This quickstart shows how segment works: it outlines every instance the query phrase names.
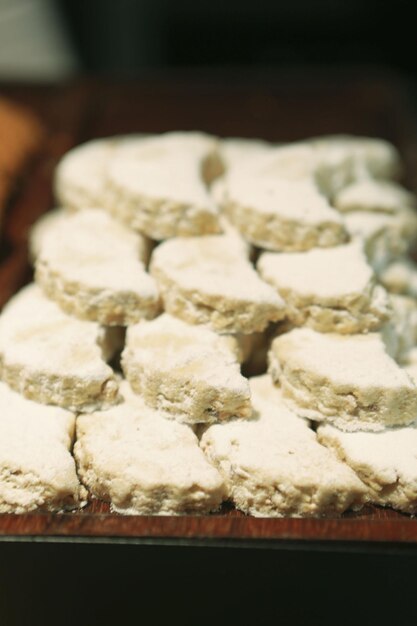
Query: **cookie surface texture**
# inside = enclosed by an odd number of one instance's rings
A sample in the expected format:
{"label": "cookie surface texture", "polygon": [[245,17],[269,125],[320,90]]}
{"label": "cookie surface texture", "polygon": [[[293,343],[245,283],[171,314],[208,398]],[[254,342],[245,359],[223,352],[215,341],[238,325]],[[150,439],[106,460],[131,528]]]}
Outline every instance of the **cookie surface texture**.
{"label": "cookie surface texture", "polygon": [[262,278],[276,289],[286,302],[288,319],[296,326],[308,326],[321,332],[358,333],[376,329],[389,319],[390,314],[387,294],[383,288],[376,284],[376,278],[364,255],[361,245],[357,242],[326,249],[317,249],[300,253],[263,253],[258,260],[257,267]]}
{"label": "cookie surface texture", "polygon": [[246,421],[236,421],[210,426],[202,436],[201,445],[210,460],[217,466],[224,477],[229,490],[229,496],[237,508],[249,514],[262,517],[338,515],[351,506],[359,506],[366,490],[351,470],[318,442],[315,433],[308,427],[308,423],[294,414],[283,402],[280,391],[274,388],[268,376],[250,379],[255,411],[253,419]]}
{"label": "cookie surface texture", "polygon": [[41,248],[35,263],[35,279],[47,296],[59,304],[64,311],[81,319],[99,322],[104,325],[118,325],[123,326],[135,323],[144,318],[152,318],[159,312],[160,306],[159,294],[155,282],[146,271],[144,264],[148,256],[149,242],[143,237],[132,232],[100,209],[86,209],[68,217],[49,229],[43,236]]}
{"label": "cookie surface texture", "polygon": [[387,429],[379,433],[367,433],[363,432],[351,433],[342,432],[330,425],[320,425],[318,429],[318,437],[320,441],[331,449],[356,472],[358,476],[370,489],[370,501],[378,505],[387,506],[410,513],[416,513],[417,507],[417,428],[413,426],[403,428]]}
{"label": "cookie surface texture", "polygon": [[23,289],[8,302],[0,317],[0,377],[14,389],[30,399],[46,404],[55,404],[73,411],[89,411],[108,406],[117,401],[118,385],[112,369],[104,362],[111,357],[114,350],[113,331],[101,328],[97,323],[81,321],[66,315],[56,304],[45,297],[38,286],[31,284]]}
{"label": "cookie surface texture", "polygon": [[389,426],[410,425],[417,417],[417,389],[408,375],[387,352],[385,344],[378,333],[358,335],[339,335],[331,333],[323,334],[307,328],[301,328],[282,335],[273,341],[269,355],[269,370],[274,381],[280,384],[285,400],[300,414],[318,421],[328,421],[345,431],[364,430],[377,431]]}
{"label": "cookie surface texture", "polygon": [[185,236],[200,235],[220,232],[218,210],[210,195],[204,178],[207,161],[215,150],[216,142],[213,138],[199,133],[169,133],[122,146],[113,153],[112,158],[107,167],[106,182],[106,207],[113,215],[131,228],[157,240],[180,235]]}
{"label": "cookie surface texture", "polygon": [[77,438],[74,448],[74,453],[80,478],[95,497],[111,502],[111,510],[124,514],[169,515],[193,513],[205,513],[218,509],[225,496],[225,484],[219,473],[208,461],[199,447],[197,438],[189,427],[167,419],[145,405],[142,399],[132,393],[125,382],[120,386],[125,401],[109,410],[77,417]]}
{"label": "cookie surface texture", "polygon": [[75,415],[58,407],[46,406],[26,399],[13,391],[5,384],[0,382],[0,401],[1,405],[0,422],[0,513],[25,513],[35,510],[61,511],[78,508],[85,504],[86,492],[79,482],[76,472],[75,463],[70,453],[75,429]]}
{"label": "cookie surface texture", "polygon": [[264,283],[237,246],[231,244],[230,238],[221,236],[206,237],[177,238],[163,243],[154,250],[150,265],[150,273],[157,281],[166,311],[192,324],[206,324],[216,331],[224,333],[250,333],[263,330],[270,321],[277,321],[285,316],[285,303],[272,287]]}
{"label": "cookie surface texture", "polygon": [[166,416],[184,423],[207,423],[225,420],[231,417],[249,417],[252,412],[248,382],[240,373],[238,358],[240,350],[237,341],[229,336],[221,336],[203,327],[189,325],[165,313],[152,322],[144,322],[131,327],[127,330],[126,345],[122,355],[122,368],[133,389],[142,395],[146,403],[153,408],[164,412]]}

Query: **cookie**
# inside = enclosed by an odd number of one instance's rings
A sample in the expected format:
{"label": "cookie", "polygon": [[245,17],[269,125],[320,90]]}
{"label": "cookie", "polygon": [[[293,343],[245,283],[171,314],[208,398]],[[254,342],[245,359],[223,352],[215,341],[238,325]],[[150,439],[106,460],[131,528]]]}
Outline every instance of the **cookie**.
{"label": "cookie", "polygon": [[101,207],[103,203],[103,196],[105,167],[118,142],[118,138],[106,138],[86,142],[68,151],[59,162],[54,172],[54,193],[59,205],[74,210],[92,207]]}
{"label": "cookie", "polygon": [[125,348],[122,354],[122,368],[134,391],[142,395],[145,401],[150,407],[164,412],[166,416],[189,424],[202,422],[207,423],[225,420],[233,416],[248,417],[252,412],[248,382],[240,373],[238,359],[238,344],[232,337],[221,336],[203,327],[189,325],[165,313],[152,322],[144,322],[130,327],[127,331]]}
{"label": "cookie", "polygon": [[261,157],[268,153],[275,145],[260,139],[234,138],[224,138],[219,143],[219,155],[222,162],[224,171],[227,171],[235,167],[240,165],[247,160]]}
{"label": "cookie", "polygon": [[189,427],[164,418],[157,412],[147,407],[141,398],[131,393],[124,382],[121,386],[124,402],[108,410],[78,417],[76,429],[77,439],[74,448],[74,453],[80,478],[94,496],[110,502],[111,510],[118,513],[136,515],[170,515],[194,513],[206,513],[218,509],[226,494],[223,480],[219,473],[208,461],[199,447],[197,438]]}
{"label": "cookie", "polygon": [[255,252],[254,248],[250,243],[245,240],[239,231],[230,221],[224,214],[221,214],[219,219],[220,227],[221,227],[223,236],[228,237],[230,242],[231,246],[237,247],[237,251],[241,256],[245,256],[250,260],[255,256]]}
{"label": "cookie", "polygon": [[150,273],[158,283],[165,310],[191,324],[206,324],[216,331],[224,333],[250,333],[263,330],[269,322],[281,319],[285,314],[285,304],[272,287],[263,282],[245,257],[239,250],[239,246],[231,245],[230,238],[221,236],[176,238],[161,244],[154,250],[150,265]]}
{"label": "cookie", "polygon": [[61,227],[61,223],[65,223],[68,217],[73,213],[64,208],[55,208],[43,214],[31,227],[28,234],[28,255],[31,262],[33,265],[42,248],[44,237],[46,237],[49,232],[52,232]]}
{"label": "cookie", "polygon": [[104,362],[112,356],[115,346],[114,342],[118,329],[105,329],[93,322],[80,321],[65,314],[56,304],[45,297],[38,286],[31,284],[23,289],[8,302],[0,317],[0,376],[6,383],[29,399],[46,404],[54,404],[73,411],[89,411],[107,407],[117,401],[118,391],[118,384],[112,369]]}
{"label": "cookie", "polygon": [[378,433],[369,433],[361,432],[351,433],[343,432],[327,424],[318,426],[318,440],[335,452],[339,458],[350,466],[367,486],[369,490],[369,499],[372,503],[384,506],[388,506],[409,513],[415,513],[417,509],[417,429],[415,425],[403,428],[386,429]]}
{"label": "cookie", "polygon": [[58,407],[46,406],[28,400],[13,391],[5,384],[0,382],[0,484],[0,513],[26,513],[34,510],[53,511],[61,511],[80,507],[85,504],[86,491],[80,484],[76,472],[75,463],[70,453],[74,434],[75,416],[71,413]]}
{"label": "cookie", "polygon": [[280,384],[285,399],[296,412],[313,420],[331,422],[340,429],[349,431],[362,430],[379,431],[388,426],[410,425],[417,417],[417,388],[407,374],[388,354],[384,341],[378,333],[355,335],[322,334],[307,328],[300,328],[280,336],[273,341],[269,355],[269,370],[274,382]]}
{"label": "cookie", "polygon": [[370,263],[376,272],[379,273],[396,258],[405,255],[417,240],[417,212],[408,207],[404,207],[395,214],[380,213],[369,211],[357,211],[346,213],[343,218],[347,229],[352,238],[363,242],[365,252]]}
{"label": "cookie", "polygon": [[399,185],[390,181],[367,179],[357,181],[341,190],[334,199],[334,205],[340,212],[363,211],[372,211],[382,213],[395,214],[405,207],[416,208],[416,196]]}
{"label": "cookie", "polygon": [[394,260],[386,267],[382,271],[379,275],[379,280],[389,292],[396,294],[407,295],[417,299],[417,265],[411,258],[405,257],[401,257]]}
{"label": "cookie", "polygon": [[207,162],[212,163],[212,156],[216,150],[216,142],[213,138],[197,133],[169,133],[122,146],[114,152],[106,170],[106,208],[117,218],[134,230],[158,240],[180,235],[185,236],[200,235],[220,232],[218,209],[209,193],[206,184],[207,178],[211,179],[213,174],[207,175],[207,169],[212,170],[212,166],[207,167]]}
{"label": "cookie", "polygon": [[312,180],[285,180],[270,176],[261,176],[238,170],[227,175],[226,184],[225,199],[222,206],[226,214],[234,225],[250,243],[269,250],[290,252],[307,250],[314,247],[331,247],[347,241],[347,234],[340,216],[329,204],[325,196],[321,194]]}
{"label": "cookie", "polygon": [[65,312],[84,320],[96,321],[104,325],[116,325],[123,326],[136,323],[141,319],[151,319],[160,311],[160,299],[156,284],[146,271],[144,265],[149,253],[149,243],[145,238],[130,231],[124,226],[100,209],[84,209],[49,227],[49,232],[43,233],[41,249],[35,263],[35,279],[48,297],[58,303]]}
{"label": "cookie", "polygon": [[408,353],[417,343],[417,302],[412,298],[405,296],[394,294],[390,294],[389,298],[391,311],[391,318],[381,331],[382,336],[387,346],[388,352],[400,363],[404,362],[407,358]]}
{"label": "cookie", "polygon": [[361,506],[366,489],[350,468],[338,460],[336,456],[318,443],[316,436],[305,421],[295,415],[283,402],[280,391],[274,388],[268,376],[250,379],[255,412],[253,419],[245,421],[236,421],[210,426],[203,435],[200,444],[210,461],[217,466],[227,485],[230,498],[239,510],[258,517],[276,517],[291,516],[295,517],[337,515],[349,508]]}
{"label": "cookie", "polygon": [[317,185],[321,193],[328,197],[332,197],[337,190],[349,183],[352,179],[352,161],[348,154],[336,145],[330,147],[326,150],[318,149],[313,143],[306,141],[302,141],[294,143],[281,145],[262,154],[258,154],[251,162],[239,163],[243,172],[242,166],[250,167],[257,177],[263,177],[296,181],[304,181],[309,180]]}
{"label": "cookie", "polygon": [[312,145],[325,156],[328,152],[337,151],[344,153],[351,162],[352,171],[351,176],[353,180],[366,178],[387,179],[396,179],[402,174],[402,165],[401,158],[397,149],[388,141],[378,138],[365,137],[350,135],[329,135],[308,140],[308,143]]}
{"label": "cookie", "polygon": [[286,302],[288,320],[295,326],[308,326],[321,332],[358,333],[376,329],[389,319],[390,314],[387,294],[381,286],[376,284],[374,273],[368,264],[360,244],[355,242],[331,248],[316,249],[297,253],[263,253],[258,260],[257,267],[262,278],[274,287]]}

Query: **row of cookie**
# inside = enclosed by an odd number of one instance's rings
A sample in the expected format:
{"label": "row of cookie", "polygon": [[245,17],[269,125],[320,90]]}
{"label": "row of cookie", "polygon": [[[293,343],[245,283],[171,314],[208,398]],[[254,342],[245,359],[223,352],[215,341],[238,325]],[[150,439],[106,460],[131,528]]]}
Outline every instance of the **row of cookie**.
{"label": "row of cookie", "polygon": [[295,326],[306,325],[323,332],[358,333],[378,329],[389,319],[390,314],[387,293],[378,285],[374,274],[366,259],[359,241],[330,248],[288,253],[262,253],[256,264],[259,274],[273,289],[259,279],[247,259],[247,249],[238,237],[229,230],[219,236],[174,238],[156,247],[152,253],[149,276],[145,267],[151,253],[151,245],[148,239],[129,231],[100,209],[86,209],[73,215],[63,209],[46,215],[33,230],[31,240],[32,255],[35,259],[35,278],[46,294],[70,314],[106,325],[129,325],[156,316],[163,309],[189,323],[209,325],[218,332],[249,333],[261,331],[270,323],[286,317]]}
{"label": "row of cookie", "polygon": [[129,327],[125,343],[121,327],[101,327],[95,322],[83,321],[68,315],[44,295],[37,285],[31,283],[9,301],[0,316],[0,378],[12,388],[28,398],[46,404],[53,404],[76,412],[88,412],[106,409],[120,400],[118,378],[108,363],[115,353],[123,349],[121,361],[122,367],[133,389],[142,395],[148,405],[165,412],[169,416],[187,423],[213,422],[234,416],[247,417],[252,413],[248,381],[241,375],[239,362],[244,358],[241,345],[235,336],[219,334],[200,326],[192,326],[165,314],[149,322],[143,322]]}
{"label": "row of cookie", "polygon": [[[333,423],[346,430],[380,430],[386,427],[412,424],[417,414],[417,389],[408,374],[387,352],[387,340],[379,333],[352,335],[324,334],[302,327],[280,335],[273,340],[269,356],[271,377],[282,387],[284,397],[301,415]],[[123,345],[119,327],[100,327],[97,323],[78,320],[64,313],[54,302],[47,299],[36,285],[29,285],[10,301],[0,317],[0,377],[13,388],[27,397],[46,404],[54,404],[72,410],[86,412],[110,406],[118,401],[118,383],[115,374],[105,362]],[[241,351],[236,337],[218,334],[200,325],[190,325],[165,313],[154,320],[133,325],[128,330],[121,361],[123,370],[133,389],[140,394],[148,405],[179,421],[192,424],[222,421],[235,417],[250,418],[252,410],[248,381],[240,374]]]}
{"label": "row of cookie", "polygon": [[[232,222],[248,241],[263,248],[280,251],[298,251],[317,246],[329,247],[348,240],[349,230],[335,207],[344,210],[345,202],[333,201],[335,195],[347,185],[368,178],[391,179],[399,175],[400,159],[394,147],[380,140],[348,137],[340,137],[306,141],[288,146],[276,146],[257,141],[222,140],[200,133],[185,133],[169,133],[157,136],[135,136],[91,141],[69,152],[59,163],[56,171],[55,186],[58,203],[72,210],[94,206],[104,208],[131,228],[155,240],[165,239],[174,236],[212,234],[221,231],[219,205],[226,211]],[[391,192],[404,204],[407,196],[393,184]],[[409,216],[404,206],[403,216],[405,222]],[[385,189],[381,188],[379,195],[385,195]]]}
{"label": "row of cookie", "polygon": [[[122,384],[123,402],[112,409],[78,417],[63,409],[43,406],[23,398],[0,382],[0,399],[5,408],[0,417],[0,462],[2,469],[0,480],[0,512],[25,512],[36,509],[60,510],[82,507],[87,501],[86,485],[93,496],[109,501],[113,510],[127,514],[175,514],[216,510],[225,499],[230,498],[245,512],[261,515],[309,515],[340,513],[351,505],[360,506],[365,499],[366,490],[350,470],[319,444],[305,421],[301,420],[283,406],[269,380],[253,379],[252,384],[258,414],[250,424],[235,421],[221,431],[212,426],[203,436],[202,445],[208,456],[204,456],[196,436],[189,427],[167,420],[158,413],[146,407],[140,397],[132,394],[126,383]],[[76,465],[70,451],[75,438],[74,452]]]}
{"label": "row of cookie", "polygon": [[87,488],[92,496],[110,502],[112,510],[125,514],[169,514],[204,513],[217,510],[224,500],[231,500],[240,511],[259,516],[319,516],[339,514],[350,508],[359,509],[366,503],[389,505],[407,512],[415,512],[417,504],[417,429],[413,427],[375,433],[344,433],[329,425],[320,426],[316,435],[307,422],[291,411],[267,376],[250,379],[255,412],[252,419],[209,426],[202,435],[200,443],[189,427],[170,420],[145,405],[140,397],[132,393],[126,382],[122,383],[123,402],[107,411],[78,416],[57,407],[47,407],[23,398],[0,382],[0,401],[3,407],[0,417],[0,512],[20,513],[35,510],[62,510],[83,507],[87,501]]}

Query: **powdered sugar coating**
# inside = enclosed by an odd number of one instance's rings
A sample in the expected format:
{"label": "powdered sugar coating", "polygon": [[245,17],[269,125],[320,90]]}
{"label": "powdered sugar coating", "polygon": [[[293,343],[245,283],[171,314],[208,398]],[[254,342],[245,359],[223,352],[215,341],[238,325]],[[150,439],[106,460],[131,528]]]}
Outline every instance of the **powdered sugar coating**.
{"label": "powdered sugar coating", "polygon": [[226,179],[225,196],[223,207],[230,220],[248,241],[266,249],[280,251],[293,251],[306,250],[316,246],[325,247],[337,245],[348,238],[340,217],[335,210],[331,208],[326,199],[319,191],[313,180],[286,180],[255,173],[247,166],[230,172]]}
{"label": "powdered sugar coating", "polygon": [[81,479],[95,497],[110,501],[112,510],[124,514],[170,515],[192,513],[204,513],[218,509],[225,496],[225,486],[219,473],[207,460],[199,447],[197,438],[189,427],[167,419],[145,405],[141,398],[132,394],[124,381],[120,387],[125,400],[121,404],[106,411],[80,416],[77,420],[77,440],[74,447],[74,453]]}
{"label": "powdered sugar coating", "polygon": [[342,432],[329,424],[318,426],[318,440],[331,449],[356,472],[358,476],[369,488],[369,500],[378,505],[389,506],[410,513],[415,513],[417,509],[417,429],[415,425],[402,428],[386,429],[378,433],[370,433],[360,432],[350,433]]}
{"label": "powdered sugar coating", "polygon": [[166,416],[185,423],[207,423],[225,420],[233,416],[246,417],[251,415],[250,393],[247,381],[241,374],[237,358],[239,347],[235,339],[229,336],[220,336],[208,329],[198,326],[192,326],[165,314],[151,322],[144,322],[129,328],[127,332],[126,344],[122,357],[122,367],[128,380],[135,391],[141,394],[148,405],[164,412]]}
{"label": "powdered sugar coating", "polygon": [[389,317],[389,307],[387,295],[382,287],[376,284],[374,273],[368,264],[361,245],[355,242],[346,245],[297,253],[263,253],[258,260],[257,267],[262,278],[277,289],[286,302],[288,319],[297,326],[308,326],[322,332],[357,333],[379,328]]}
{"label": "powdered sugar coating", "polygon": [[[121,220],[131,228],[158,240],[178,235],[196,235],[219,232],[218,213],[204,182],[204,172],[211,169],[217,144],[215,138],[199,133],[168,133],[122,146],[116,150],[107,166],[106,175],[106,208],[117,218]],[[209,171],[208,178],[215,177],[215,173]]]}
{"label": "powdered sugar coating", "polygon": [[75,427],[75,415],[58,407],[46,406],[28,400],[13,391],[5,383],[0,383],[0,513],[25,513],[37,509],[56,511],[80,507],[85,504],[86,490],[80,485],[76,472],[74,461],[70,453]]}
{"label": "powdered sugar coating", "polygon": [[210,236],[190,238],[176,238],[159,245],[153,253],[150,266],[150,273],[157,281],[166,311],[192,324],[206,324],[218,332],[249,333],[263,330],[269,322],[281,319],[285,314],[285,306],[282,300],[269,285],[263,282],[243,254],[239,244],[235,244],[226,236]]}
{"label": "powdered sugar coating", "polygon": [[417,418],[417,389],[408,374],[388,355],[384,342],[377,332],[363,335],[339,335],[331,333],[321,334],[307,328],[300,328],[280,336],[273,341],[269,355],[269,370],[274,381],[281,385],[284,398],[299,414],[318,421],[327,421],[344,430],[381,430],[387,426],[409,425]]}
{"label": "powdered sugar coating", "polygon": [[31,284],[23,289],[8,302],[0,317],[0,370],[2,379],[14,389],[30,399],[47,404],[55,404],[74,411],[90,411],[100,407],[105,407],[117,401],[118,385],[112,370],[104,361],[111,356],[113,333],[102,328],[96,323],[77,320],[65,314],[56,304],[45,297],[38,286]]}
{"label": "powdered sugar coating", "polygon": [[351,470],[317,442],[315,433],[309,429],[307,424],[286,406],[282,399],[280,391],[274,388],[268,376],[250,379],[255,412],[253,419],[246,421],[234,421],[209,427],[202,436],[201,446],[210,460],[218,467],[226,482],[230,497],[237,508],[249,514],[262,517],[303,516],[339,514],[351,506],[360,506],[366,490]]}
{"label": "powdered sugar coating", "polygon": [[35,275],[36,281],[48,296],[55,301],[67,312],[80,318],[98,322],[107,325],[126,325],[134,323],[143,318],[153,318],[160,309],[159,295],[155,282],[146,272],[142,261],[146,261],[150,244],[145,238],[130,231],[100,209],[86,209],[59,221],[43,235],[42,246],[35,264]]}

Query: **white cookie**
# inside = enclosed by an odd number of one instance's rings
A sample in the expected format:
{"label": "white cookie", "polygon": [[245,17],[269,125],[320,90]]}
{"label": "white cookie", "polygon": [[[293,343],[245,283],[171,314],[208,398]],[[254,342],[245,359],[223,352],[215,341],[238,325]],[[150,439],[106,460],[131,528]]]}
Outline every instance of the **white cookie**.
{"label": "white cookie", "polygon": [[354,335],[321,334],[307,328],[300,328],[280,336],[273,341],[269,355],[270,370],[273,380],[281,385],[284,398],[299,414],[318,421],[327,421],[344,430],[382,430],[387,426],[409,425],[417,418],[417,388],[404,370],[400,368],[387,352],[384,342],[378,333]]}
{"label": "white cookie", "polygon": [[379,280],[389,292],[406,295],[417,298],[417,264],[411,259],[407,257],[401,257],[391,262],[379,275]]}
{"label": "white cookie", "polygon": [[0,375],[5,382],[28,398],[46,404],[55,404],[74,411],[89,411],[107,407],[117,401],[118,385],[112,370],[104,361],[111,357],[114,349],[114,334],[119,329],[103,329],[97,323],[81,321],[66,315],[56,304],[45,297],[38,286],[31,284],[23,289],[8,302],[0,317]]}
{"label": "white cookie", "polygon": [[85,504],[86,492],[79,482],[74,461],[70,453],[74,432],[75,418],[73,414],[58,407],[46,406],[28,400],[13,391],[6,385],[0,382],[0,513],[25,513],[37,509],[41,510],[58,511],[80,507]]}
{"label": "white cookie", "polygon": [[103,204],[104,176],[106,165],[115,147],[121,143],[129,142],[134,138],[116,137],[103,138],[105,139],[92,140],[73,148],[64,155],[56,167],[54,177],[54,186],[55,196],[59,204],[70,209],[81,209],[93,206],[100,208]]}
{"label": "white cookie", "polygon": [[225,138],[220,141],[219,146],[219,153],[225,172],[235,167],[240,165],[247,160],[261,157],[268,153],[275,145],[260,139],[234,138]]}
{"label": "white cookie", "polygon": [[253,246],[249,242],[244,239],[242,235],[239,231],[230,221],[224,214],[221,214],[219,220],[220,226],[224,237],[228,237],[231,245],[236,247],[238,254],[245,257],[249,259],[253,258],[255,256],[255,252]]}
{"label": "white cookie", "polygon": [[150,273],[157,281],[166,312],[193,324],[208,324],[216,331],[226,333],[250,333],[263,330],[269,322],[281,319],[285,314],[285,305],[274,289],[262,281],[251,265],[235,245],[231,245],[229,237],[221,236],[193,238],[177,238],[163,243],[154,250],[150,265]]}
{"label": "white cookie", "polygon": [[352,238],[362,241],[369,261],[375,271],[379,273],[390,263],[398,257],[407,253],[417,239],[417,212],[408,207],[404,207],[395,214],[380,213],[369,211],[357,211],[346,213],[343,218],[347,229]]}
{"label": "white cookie", "polygon": [[228,419],[233,416],[249,417],[252,411],[248,381],[241,375],[237,358],[238,344],[232,337],[220,336],[204,327],[188,325],[180,320],[165,314],[151,322],[144,322],[131,327],[127,330],[126,345],[122,355],[122,368],[134,391],[141,394],[148,405],[165,413],[169,417],[185,423],[214,422]]}
{"label": "white cookie", "polygon": [[218,211],[206,187],[204,178],[213,177],[213,172],[209,175],[205,172],[217,147],[216,139],[199,133],[169,133],[122,146],[115,150],[106,170],[106,187],[105,206],[112,214],[133,229],[158,240],[180,235],[185,236],[206,234],[220,232]]}
{"label": "white cookie", "polygon": [[401,363],[407,360],[408,353],[417,343],[417,302],[412,298],[400,295],[390,294],[389,298],[392,315],[390,321],[382,328],[381,332],[389,352],[397,361]]}
{"label": "white cookie", "polygon": [[336,211],[331,208],[325,196],[321,194],[312,180],[286,180],[268,176],[261,176],[239,169],[230,172],[226,179],[225,199],[222,206],[230,220],[248,241],[258,246],[274,251],[296,251],[307,250],[314,247],[330,247],[346,241],[347,235],[342,220]]}
{"label": "white cookie", "polygon": [[148,257],[149,242],[140,235],[136,235],[106,213],[99,209],[85,209],[59,221],[43,235],[41,249],[35,264],[35,279],[47,296],[59,304],[64,311],[81,319],[96,321],[104,325],[127,325],[135,323],[144,318],[153,318],[159,312],[160,304],[158,289],[154,281],[145,270],[144,263]]}
{"label": "white cookie", "polygon": [[207,460],[199,447],[197,438],[189,427],[166,419],[145,405],[141,398],[129,392],[125,382],[120,386],[126,401],[106,411],[79,416],[77,420],[77,440],[74,447],[79,476],[95,497],[110,501],[112,510],[122,514],[165,515],[196,513],[205,513],[218,509],[226,495],[224,483],[219,473]]}
{"label": "white cookie", "polygon": [[60,227],[62,223],[65,223],[69,216],[73,214],[72,212],[64,208],[56,208],[46,212],[33,224],[29,231],[28,240],[29,260],[34,263],[42,248],[44,237],[46,237],[49,232],[53,232]]}
{"label": "white cookie", "polygon": [[378,433],[366,433],[362,432],[350,433],[343,432],[327,424],[318,426],[318,440],[331,449],[356,472],[358,476],[369,488],[369,498],[371,502],[384,506],[388,506],[410,513],[416,513],[417,509],[417,427],[413,426],[402,428],[386,429]]}
{"label": "white cookie", "polygon": [[286,302],[287,315],[291,323],[297,326],[308,326],[322,332],[356,333],[369,331],[380,327],[389,317],[388,297],[384,289],[376,283],[375,275],[367,262],[361,246],[355,242],[346,245],[297,253],[263,253],[258,260],[257,267],[262,278],[276,289]]}
{"label": "white cookie", "polygon": [[350,155],[337,145],[329,146],[327,150],[323,150],[312,143],[304,141],[275,147],[262,155],[258,153],[251,161],[237,162],[235,169],[239,166],[241,173],[245,175],[243,167],[255,174],[257,178],[263,178],[298,181],[302,182],[308,180],[315,183],[323,194],[328,197],[332,197],[336,191],[350,183],[353,177],[353,164]]}
{"label": "white cookie", "polygon": [[389,181],[369,179],[364,179],[356,182],[346,187],[339,192],[334,199],[334,206],[342,212],[361,211],[371,211],[394,214],[401,210],[403,207],[416,208],[416,196],[396,183]]}
{"label": "white cookie", "polygon": [[403,359],[402,365],[408,374],[416,385],[417,387],[417,346],[408,351]]}
{"label": "white cookie", "polygon": [[400,156],[397,149],[389,142],[379,138],[366,137],[350,135],[329,135],[308,140],[308,143],[312,145],[325,156],[329,151],[331,152],[336,150],[345,154],[352,164],[352,179],[372,178],[383,179],[394,179],[398,178],[402,170],[402,165]]}
{"label": "white cookie", "polygon": [[306,516],[319,516],[339,514],[353,506],[360,507],[366,489],[351,470],[324,447],[318,443],[315,433],[309,429],[307,423],[290,411],[283,401],[279,390],[275,389],[267,375],[250,380],[256,414],[253,419],[246,421],[234,421],[209,427],[203,435],[200,444],[209,459],[216,465],[226,481],[230,497],[237,508],[252,515],[261,517]]}

